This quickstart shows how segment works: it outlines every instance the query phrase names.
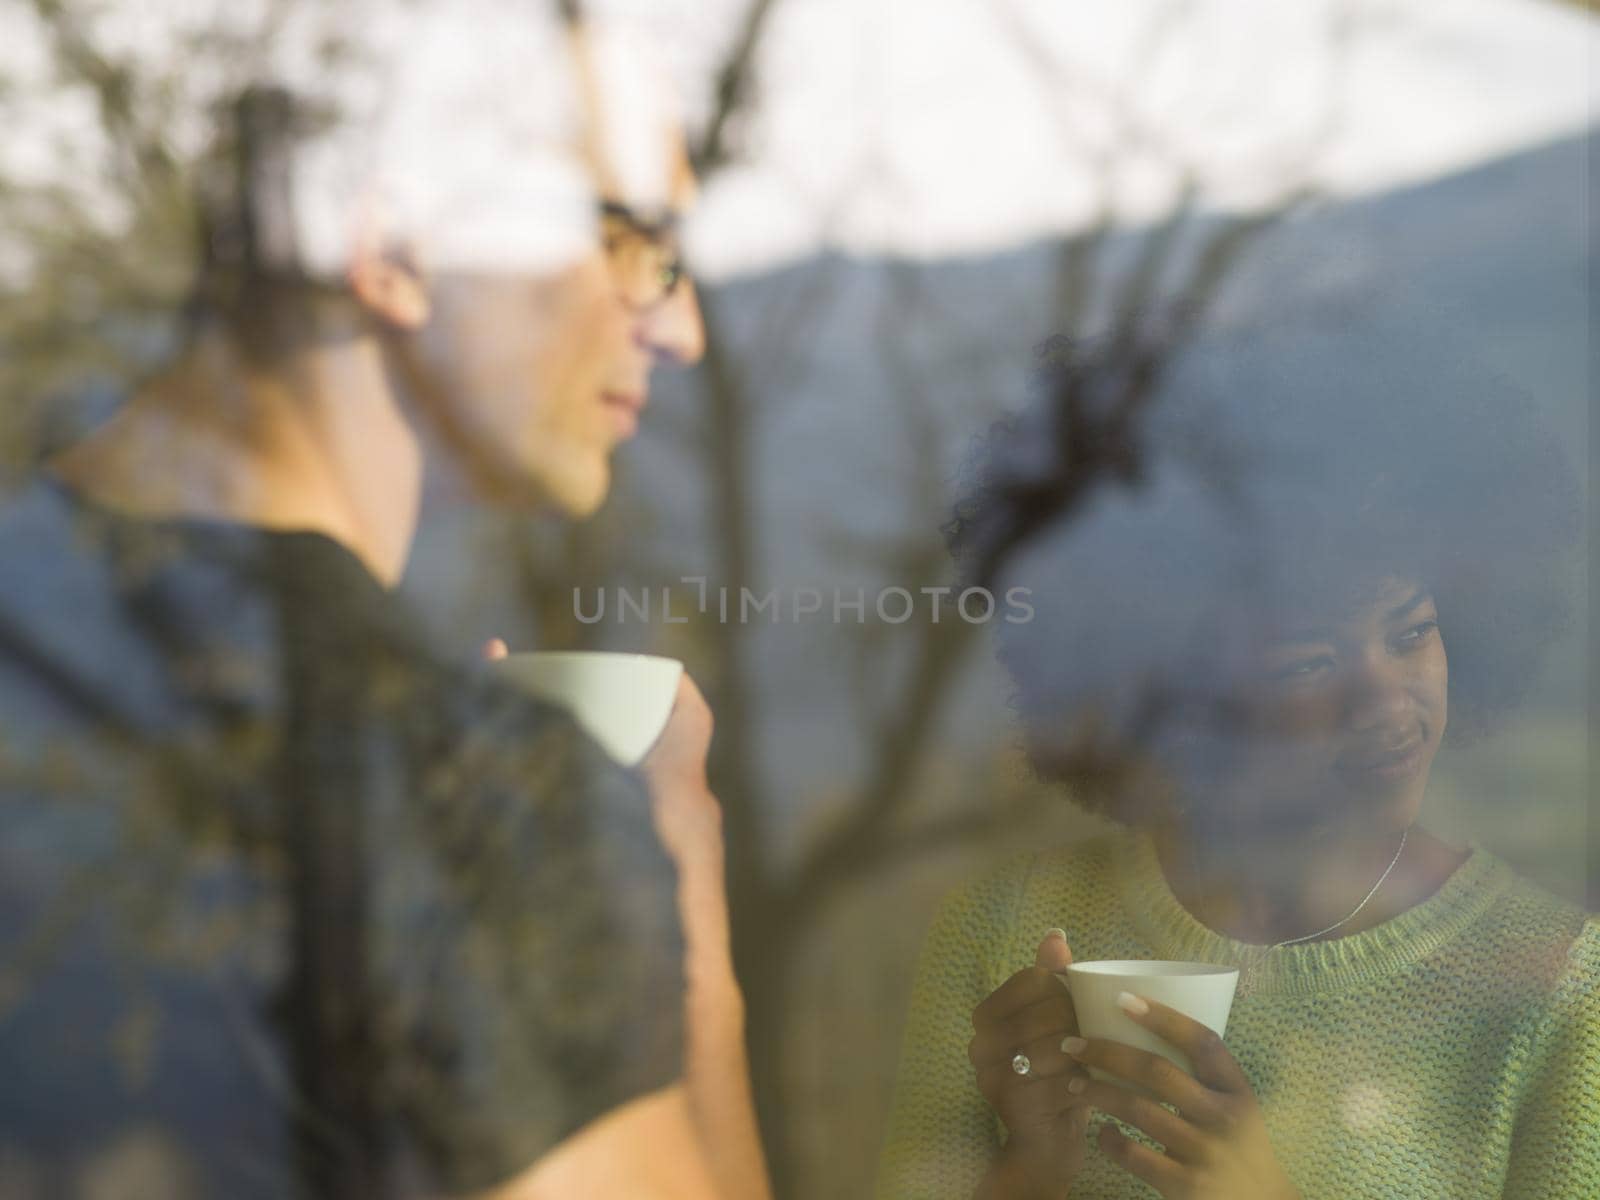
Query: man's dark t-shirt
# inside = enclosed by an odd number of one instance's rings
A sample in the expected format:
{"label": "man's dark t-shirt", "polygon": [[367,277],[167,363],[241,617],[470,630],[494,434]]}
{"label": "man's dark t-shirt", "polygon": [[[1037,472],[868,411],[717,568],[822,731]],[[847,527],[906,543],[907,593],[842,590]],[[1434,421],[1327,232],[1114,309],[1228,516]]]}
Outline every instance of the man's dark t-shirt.
{"label": "man's dark t-shirt", "polygon": [[651,827],[646,796],[561,714],[499,685],[482,669],[450,667],[430,656],[400,605],[338,544],[320,536],[193,521],[143,521],[105,513],[41,477],[0,506],[0,1196],[87,1197],[113,1179],[130,1195],[250,1198],[439,1195],[503,1182],[600,1113],[671,1082],[682,1070],[682,951],[671,866]]}

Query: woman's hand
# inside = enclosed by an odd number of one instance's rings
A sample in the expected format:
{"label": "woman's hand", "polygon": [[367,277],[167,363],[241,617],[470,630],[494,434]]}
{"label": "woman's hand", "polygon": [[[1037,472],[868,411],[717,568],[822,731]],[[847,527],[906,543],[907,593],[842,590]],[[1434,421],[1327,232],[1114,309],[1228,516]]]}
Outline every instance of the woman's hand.
{"label": "woman's hand", "polygon": [[[969,1043],[969,1058],[976,1072],[979,1091],[1004,1122],[1010,1136],[980,1196],[1064,1198],[1085,1157],[1088,1112],[1067,1089],[1070,1081],[1085,1075],[1061,1049],[1063,1038],[1077,1034],[1075,1011],[1061,971],[1073,960],[1064,933],[1052,929],[1038,946],[1034,965],[1013,975],[976,1007],[971,1018],[976,1033]],[[1028,1056],[1029,1074],[1019,1075],[1012,1064],[1019,1053]]]}
{"label": "woman's hand", "polygon": [[1129,1138],[1108,1124],[1099,1132],[1099,1147],[1116,1163],[1155,1188],[1167,1200],[1296,1200],[1299,1194],[1278,1163],[1269,1142],[1261,1110],[1246,1077],[1216,1032],[1174,1009],[1124,993],[1118,1002],[1131,1019],[1186,1054],[1196,1069],[1193,1078],[1164,1057],[1103,1039],[1079,1039],[1071,1052],[1078,1061],[1139,1085],[1179,1111],[1175,1114],[1154,1101],[1111,1083],[1086,1078],[1075,1086],[1074,1103],[1103,1111],[1138,1129],[1166,1149],[1162,1154]]}

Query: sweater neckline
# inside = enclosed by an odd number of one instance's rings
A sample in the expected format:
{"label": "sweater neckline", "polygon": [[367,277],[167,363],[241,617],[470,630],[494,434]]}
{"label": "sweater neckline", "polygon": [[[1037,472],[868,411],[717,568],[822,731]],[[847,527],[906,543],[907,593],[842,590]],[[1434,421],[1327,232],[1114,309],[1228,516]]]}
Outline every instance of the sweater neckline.
{"label": "sweater neckline", "polygon": [[1131,830],[1117,839],[1115,854],[1119,895],[1136,928],[1158,957],[1242,967],[1251,963],[1252,990],[1259,994],[1311,994],[1370,984],[1414,965],[1462,933],[1494,904],[1512,882],[1511,868],[1476,843],[1469,843],[1469,855],[1432,896],[1396,917],[1350,936],[1270,949],[1224,936],[1201,923],[1181,905],[1165,880],[1150,834]]}

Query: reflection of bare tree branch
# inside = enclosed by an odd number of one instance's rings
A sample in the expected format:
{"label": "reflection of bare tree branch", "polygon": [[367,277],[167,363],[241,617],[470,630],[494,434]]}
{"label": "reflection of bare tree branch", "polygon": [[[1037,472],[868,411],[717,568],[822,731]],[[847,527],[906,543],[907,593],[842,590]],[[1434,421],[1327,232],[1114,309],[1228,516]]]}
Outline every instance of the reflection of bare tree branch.
{"label": "reflection of bare tree branch", "polygon": [[[747,683],[741,629],[721,629],[716,779],[727,801],[730,883],[737,920],[736,952],[750,1000],[753,1061],[768,1117],[777,1113],[782,1092],[781,1054],[790,996],[789,955],[774,950],[776,930],[791,944],[844,887],[919,854],[958,843],[984,843],[1040,815],[1042,807],[966,809],[925,825],[906,826],[916,775],[926,762],[939,719],[963,674],[978,626],[950,620],[921,627],[905,674],[892,677],[893,694],[863,724],[873,756],[842,817],[807,847],[796,870],[781,879],[763,865],[771,856],[760,826],[768,806],[753,755],[756,695]],[[1197,332],[1225,277],[1254,238],[1300,201],[1298,194],[1272,212],[1198,229],[1191,187],[1185,203],[1145,239],[1113,302],[1106,359],[1050,400],[1064,435],[1040,523],[1068,521],[1096,487],[1132,483],[1143,467],[1142,428],[1171,364]],[[914,463],[906,492],[917,514],[937,512],[942,488],[934,466],[944,458],[938,415],[926,401],[941,384],[927,348],[931,331],[970,323],[971,310],[956,304],[945,314],[913,265],[895,263],[876,346],[892,383],[887,395]],[[713,520],[729,586],[746,583],[754,568],[753,482],[741,460],[749,426],[741,404],[748,381],[718,342],[714,317],[707,361],[709,458],[716,499]],[[1094,232],[1063,247],[1057,290],[1069,328],[1082,329],[1089,312],[1097,266],[1114,234],[1108,206]],[[869,545],[850,535],[879,570],[908,571],[908,578],[938,578],[944,565],[944,550],[937,537],[913,537],[907,545]],[[886,685],[882,665],[890,648],[868,627],[852,660],[860,672],[861,696]],[[767,1131],[780,1188],[795,1164],[781,1120],[768,1120]],[[985,576],[993,580],[1010,548],[1005,548]]]}
{"label": "reflection of bare tree branch", "polygon": [[[763,773],[758,741],[766,696],[754,673],[752,630],[737,623],[707,625],[708,657],[696,667],[718,718],[711,774],[723,803],[736,963],[748,997],[752,1060],[777,1187],[792,1195],[799,1153],[786,1111],[784,1055],[794,988],[792,951],[842,888],[919,855],[959,844],[987,844],[1039,816],[1060,797],[1045,790],[1011,803],[972,802],[939,817],[915,821],[915,783],[930,757],[942,716],[964,675],[981,627],[949,618],[911,630],[867,626],[851,645],[869,759],[839,817],[804,848],[794,869],[779,872],[768,826],[781,807]],[[1070,521],[1096,488],[1133,485],[1144,467],[1143,429],[1169,369],[1213,308],[1220,284],[1258,235],[1301,200],[1298,194],[1266,214],[1211,224],[1198,217],[1199,175],[1161,135],[1137,119],[1115,89],[1061,73],[1018,28],[1019,45],[1061,98],[1064,137],[1070,100],[1091,93],[1096,106],[1116,114],[1121,150],[1133,144],[1172,163],[1182,198],[1165,220],[1134,243],[1133,261],[1108,296],[1099,287],[1111,250],[1136,235],[1116,230],[1112,147],[1081,145],[1092,193],[1090,230],[1064,242],[1056,256],[1052,324],[1077,339],[1105,312],[1110,328],[1096,344],[1104,358],[1049,401],[1063,430],[1056,471],[1046,486],[1040,523]],[[758,314],[729,312],[713,288],[705,295],[706,354],[699,372],[699,450],[708,487],[709,576],[733,594],[762,577],[757,459],[758,398],[780,403],[807,361],[800,355],[841,278],[829,264],[814,264]],[[873,344],[890,382],[883,399],[894,415],[898,447],[911,465],[901,490],[918,534],[886,545],[844,528],[838,535],[855,561],[912,579],[940,579],[948,566],[934,516],[942,509],[948,416],[927,401],[949,385],[950,364],[962,361],[946,331],[972,336],[977,316],[969,303],[928,286],[927,268],[900,262],[885,266],[889,287]],[[717,77],[711,116],[693,156],[701,173],[713,174],[733,156],[731,130],[751,103],[754,64],[774,7],[772,0],[753,0]],[[986,571],[994,579],[1011,547],[1005,547]],[[539,572],[542,589],[561,586]]]}
{"label": "reflection of bare tree branch", "polygon": [[[922,528],[928,514],[937,511],[942,503],[942,482],[937,465],[944,461],[944,430],[938,411],[926,401],[935,389],[934,373],[940,365],[928,355],[911,353],[908,337],[900,334],[922,328],[924,316],[931,312],[927,291],[922,285],[925,274],[907,262],[888,264],[889,299],[880,311],[878,344],[882,347],[883,362],[893,381],[887,395],[899,418],[899,427],[906,435],[913,474],[908,490],[909,528]],[[936,539],[929,539],[921,545],[939,550]],[[914,573],[910,578],[928,578]]]}
{"label": "reflection of bare tree branch", "polygon": [[[1206,243],[1175,301],[1156,315],[1127,314],[1106,340],[1112,351],[1109,360],[1061,373],[1059,394],[1050,402],[1054,410],[1058,469],[1017,489],[1029,501],[1027,514],[1002,537],[984,548],[973,570],[976,580],[988,587],[998,576],[1010,555],[1044,528],[1066,519],[1099,482],[1135,482],[1141,472],[1140,421],[1177,356],[1192,338],[1230,268],[1253,240],[1299,205],[1305,193],[1297,193],[1276,210],[1231,220]],[[1112,396],[1101,395],[1108,376],[1114,376]],[[1159,263],[1141,269],[1158,275]]]}
{"label": "reflection of bare tree branch", "polygon": [[[1288,208],[1229,222],[1206,243],[1171,305],[1128,307],[1136,297],[1149,295],[1178,252],[1176,233],[1185,216],[1177,214],[1149,240],[1134,277],[1123,290],[1120,319],[1106,341],[1113,356],[1088,370],[1067,372],[1063,391],[1047,399],[1059,414],[1058,470],[1035,485],[1030,521],[1020,522],[1005,541],[992,548],[977,571],[977,582],[992,585],[1012,551],[1044,526],[1069,521],[1095,487],[1136,478],[1142,467],[1141,425],[1169,368],[1192,338],[1226,274],[1252,240],[1284,214]],[[876,732],[877,755],[847,817],[808,851],[801,867],[784,889],[789,905],[805,908],[815,903],[812,892],[831,889],[877,866],[899,838],[895,820],[911,801],[910,779],[922,760],[940,712],[978,627],[964,622],[944,622],[926,625],[895,721]],[[967,827],[975,831],[992,827],[979,815]]]}
{"label": "reflection of bare tree branch", "polygon": [[728,156],[726,140],[729,121],[741,111],[747,103],[755,56],[768,19],[775,5],[775,0],[753,0],[730,53],[718,75],[713,112],[705,133],[693,155],[696,170],[704,176],[725,164]]}
{"label": "reflection of bare tree branch", "polygon": [[1140,41],[1140,49],[1132,56],[1135,66],[1114,82],[1092,76],[1083,66],[1054,60],[1045,51],[1046,39],[1028,27],[1018,10],[1008,4],[997,9],[998,23],[1015,50],[1046,91],[1055,94],[1062,138],[1073,138],[1075,121],[1074,104],[1087,100],[1115,116],[1116,131],[1097,146],[1089,146],[1074,138],[1088,174],[1100,184],[1102,207],[1108,207],[1113,168],[1117,157],[1132,152],[1149,153],[1184,171],[1193,166],[1159,127],[1135,111],[1128,99],[1127,79],[1146,69],[1188,13],[1188,4],[1179,2],[1156,12]]}
{"label": "reflection of bare tree branch", "polygon": [[904,702],[894,722],[875,732],[878,754],[849,808],[849,816],[808,850],[803,863],[784,889],[792,904],[808,905],[823,881],[848,879],[872,861],[886,843],[893,819],[908,805],[911,795],[907,783],[921,760],[929,734],[947,696],[949,682],[955,677],[973,640],[973,625],[949,620],[929,625],[919,644],[916,660],[904,686]]}
{"label": "reflection of bare tree branch", "polygon": [[82,29],[70,5],[61,0],[33,0],[34,11],[53,38],[54,58],[68,78],[76,78],[89,87],[97,99],[100,117],[113,147],[119,152],[124,183],[134,189],[158,181],[172,185],[180,173],[163,139],[141,126],[137,114],[139,81],[127,66],[114,63],[99,52]]}
{"label": "reflection of bare tree branch", "polygon": [[753,339],[755,345],[777,348],[777,352],[764,359],[763,392],[780,401],[787,392],[797,388],[799,374],[812,362],[809,357],[794,352],[797,342],[805,343],[790,336],[791,331],[811,327],[837,289],[839,273],[831,264],[822,264],[817,269],[804,272],[796,286],[787,295],[783,304],[774,304]]}
{"label": "reflection of bare tree branch", "polygon": [[[706,350],[702,365],[705,388],[708,466],[711,479],[713,540],[718,552],[717,574],[731,589],[743,588],[755,580],[755,492],[751,476],[750,412],[744,398],[749,394],[740,365],[731,357],[726,339],[717,336],[716,306],[706,305]],[[733,802],[725,806],[725,828],[730,848],[739,851],[729,855],[730,887],[755,892],[766,886],[760,858],[765,845],[762,829],[766,795],[758,774],[754,752],[755,710],[741,625],[725,625],[718,640],[719,661],[715,669],[719,735],[713,745],[714,767],[718,778],[725,781]]]}
{"label": "reflection of bare tree branch", "polygon": [[981,805],[894,831],[893,836],[873,845],[846,848],[844,852],[818,863],[814,873],[806,878],[806,889],[795,886],[785,913],[795,920],[824,905],[838,890],[860,880],[865,874],[883,872],[957,846],[985,843],[998,834],[1025,826],[1065,802],[1059,793],[1038,787],[1020,801],[992,807]]}
{"label": "reflection of bare tree branch", "polygon": [[[1170,268],[1181,233],[1193,218],[1198,189],[1193,177],[1189,176],[1183,183],[1179,200],[1165,219],[1143,238],[1137,261],[1116,294],[1113,337],[1136,338],[1140,325],[1140,315],[1150,310],[1159,291],[1162,273]],[[1121,343],[1116,349],[1125,353],[1133,347]]]}
{"label": "reflection of bare tree branch", "polygon": [[[198,251],[207,245],[197,185],[207,157],[188,151],[172,133],[203,113],[197,79],[251,80],[286,19],[304,7],[295,0],[269,0],[236,24],[195,15],[192,27],[174,13],[165,58],[136,49],[110,50],[99,43],[98,7],[75,0],[28,0],[25,8],[51,61],[51,88],[84,94],[92,101],[100,137],[91,144],[74,142],[83,168],[50,180],[6,179],[0,190],[0,227],[28,282],[0,298],[0,352],[9,367],[0,389],[0,461],[25,466],[41,443],[76,434],[88,400],[107,401],[160,363],[175,332],[175,317],[192,292]],[[0,117],[10,116],[7,95],[0,93]],[[331,38],[326,51],[336,55],[342,44]]]}
{"label": "reflection of bare tree branch", "polygon": [[1101,248],[1109,242],[1114,223],[1108,207],[1102,206],[1096,222],[1086,234],[1063,241],[1057,255],[1056,288],[1054,303],[1058,328],[1069,337],[1082,337],[1087,331],[1096,262]]}

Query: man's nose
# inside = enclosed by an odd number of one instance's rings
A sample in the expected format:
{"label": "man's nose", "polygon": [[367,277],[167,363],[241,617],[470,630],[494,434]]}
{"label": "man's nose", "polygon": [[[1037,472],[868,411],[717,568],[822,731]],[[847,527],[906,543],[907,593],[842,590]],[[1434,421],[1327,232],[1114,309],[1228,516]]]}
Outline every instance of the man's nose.
{"label": "man's nose", "polygon": [[705,333],[697,295],[693,283],[685,279],[662,301],[639,314],[636,335],[638,342],[647,349],[655,360],[681,366],[691,366],[701,360],[705,347]]}

